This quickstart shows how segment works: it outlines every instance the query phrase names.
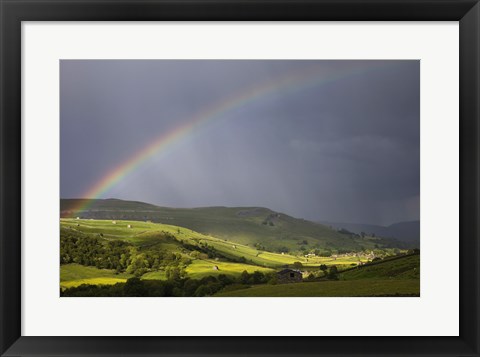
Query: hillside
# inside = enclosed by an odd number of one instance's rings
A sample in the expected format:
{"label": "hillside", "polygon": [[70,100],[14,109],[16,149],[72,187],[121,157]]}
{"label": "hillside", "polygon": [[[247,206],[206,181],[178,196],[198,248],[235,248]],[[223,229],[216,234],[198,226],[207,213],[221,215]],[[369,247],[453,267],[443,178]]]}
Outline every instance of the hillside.
{"label": "hillside", "polygon": [[207,236],[183,227],[135,221],[78,219],[60,219],[60,236],[61,288],[77,287],[82,284],[99,285],[110,285],[124,282],[128,279],[136,276],[146,280],[166,280],[171,272],[195,279],[210,276],[228,275],[233,277],[238,276],[244,271],[251,273],[258,272],[267,273],[274,271],[269,267],[283,266],[287,262],[293,262],[299,259],[292,256],[270,253],[270,260],[262,258],[257,250],[240,245],[233,246],[217,238]]}
{"label": "hillside", "polygon": [[344,271],[338,274],[339,280],[335,281],[324,280],[294,284],[283,284],[273,285],[267,284],[248,287],[234,291],[221,291],[214,296],[226,297],[230,296],[243,297],[281,296],[290,297],[302,297],[317,296],[321,297],[340,296],[349,296],[353,297],[364,296],[420,296],[420,254],[393,258]]}
{"label": "hillside", "polygon": [[[419,273],[419,256],[395,257],[361,266],[372,259],[374,252],[338,254],[330,257],[306,256],[300,254],[271,252],[197,232],[185,227],[143,221],[101,220],[74,218],[61,218],[60,223],[60,285],[63,296],[211,296],[217,293],[239,291],[240,296],[315,296],[360,296],[402,294],[415,294]],[[313,282],[282,285],[283,287],[270,287],[277,282],[275,273],[287,267],[302,270],[303,277],[317,276],[316,280],[325,280],[320,270],[323,265],[338,269],[338,281]],[[265,293],[269,295],[252,295]]]}
{"label": "hillside", "polygon": [[86,200],[66,199],[61,199],[61,217],[70,218],[75,217],[111,220],[114,219],[146,221],[184,227],[206,235],[264,250],[275,252],[307,252],[318,250],[317,253],[326,252],[334,250],[347,251],[358,251],[380,247],[398,247],[395,241],[380,238],[366,237],[362,238],[358,235],[341,233],[336,230],[324,225],[292,217],[266,208],[254,207],[220,207],[190,208],[172,208],[155,206],[145,203],[111,199],[90,201],[86,210],[76,211],[74,207],[79,207]]}
{"label": "hillside", "polygon": [[222,297],[361,297],[384,296],[419,296],[419,280],[354,280],[352,281],[334,281],[306,282],[294,284],[268,285],[259,285],[244,289],[232,291],[221,291],[213,296]]}
{"label": "hillside", "polygon": [[262,251],[239,243],[233,243],[214,237],[205,235],[183,227],[139,221],[72,219],[60,219],[60,275],[62,288],[72,288],[83,284],[96,285],[111,285],[124,282],[135,276],[145,280],[167,280],[173,273],[193,279],[226,275],[236,279],[244,272],[251,274],[258,272],[268,274],[295,263],[301,262],[305,270],[317,270],[320,264],[330,265],[334,264],[340,268],[346,268],[361,261],[367,261],[367,257],[348,256],[335,258],[331,257],[309,257],[299,256]]}
{"label": "hillside", "polygon": [[339,276],[341,280],[375,279],[420,279],[420,255],[416,254],[403,257],[393,258],[373,263],[340,273]]}
{"label": "hillside", "polygon": [[[211,236],[205,235],[183,227],[149,222],[111,220],[75,219],[61,219],[60,231],[62,242],[72,236],[76,239],[96,239],[103,243],[122,242],[127,245],[131,245],[139,251],[148,250],[162,250],[188,257],[195,251],[217,256],[223,260],[248,264],[261,267],[274,268],[283,267],[300,261],[306,267],[316,267],[321,264],[349,267],[353,263],[357,263],[360,258],[355,256],[333,257],[313,257],[307,258],[302,255],[285,254],[264,251],[239,243],[234,243]],[[361,256],[360,261],[365,262],[368,258]],[[74,249],[78,249],[77,242]],[[206,261],[207,257],[202,259]]]}

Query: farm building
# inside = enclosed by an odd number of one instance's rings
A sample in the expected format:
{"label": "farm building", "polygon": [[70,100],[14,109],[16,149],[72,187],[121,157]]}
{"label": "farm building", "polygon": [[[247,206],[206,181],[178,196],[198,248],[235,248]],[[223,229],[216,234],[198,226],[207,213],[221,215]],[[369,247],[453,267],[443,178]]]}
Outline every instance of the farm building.
{"label": "farm building", "polygon": [[277,279],[278,283],[288,283],[301,282],[302,280],[302,272],[298,270],[290,269],[284,269],[278,272],[277,273]]}

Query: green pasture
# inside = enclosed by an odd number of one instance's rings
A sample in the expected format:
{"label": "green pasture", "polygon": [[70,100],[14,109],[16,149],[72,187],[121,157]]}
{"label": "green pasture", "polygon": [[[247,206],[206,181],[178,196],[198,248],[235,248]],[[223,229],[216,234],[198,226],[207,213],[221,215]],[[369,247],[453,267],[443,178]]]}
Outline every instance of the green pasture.
{"label": "green pasture", "polygon": [[[315,268],[322,264],[329,265],[335,265],[340,269],[349,267],[359,262],[357,257],[342,257],[338,258],[326,257],[309,257],[299,256],[262,251],[243,244],[196,232],[188,228],[156,223],[136,221],[76,219],[61,219],[61,227],[68,228],[84,233],[94,235],[102,235],[102,238],[109,240],[119,239],[144,248],[155,246],[161,249],[178,252],[182,249],[180,241],[196,246],[200,244],[206,244],[214,248],[225,257],[234,261],[245,257],[246,263],[271,268],[280,268],[286,265],[290,265],[297,261],[302,263],[306,269]],[[176,240],[166,240],[163,231],[172,234]]]}
{"label": "green pasture", "polygon": [[[244,271],[251,273],[257,270],[265,273],[275,271],[299,261],[303,264],[302,270],[318,270],[320,265],[324,264],[328,266],[335,265],[341,270],[351,268],[353,264],[358,264],[358,257],[308,257],[262,251],[245,244],[230,241],[210,235],[199,233],[187,228],[166,224],[136,221],[76,219],[61,219],[61,229],[70,229],[107,240],[122,240],[133,244],[141,249],[160,249],[181,254],[191,258],[189,250],[207,246],[212,247],[220,254],[231,261],[208,259],[194,259],[186,268],[186,272],[190,278],[198,279],[208,276],[217,276],[221,274],[238,276]],[[404,260],[396,260],[384,265],[378,265],[351,270],[339,275],[340,280],[375,279],[389,279],[393,276],[398,275],[398,279],[406,279],[419,278],[419,257],[415,256]],[[61,266],[61,288],[77,286],[83,284],[113,284],[126,281],[132,275],[124,274],[117,274],[112,270],[100,269],[73,264]],[[165,271],[155,271],[143,274],[142,279],[149,280],[166,280]],[[194,247],[188,249],[182,246],[181,241]],[[165,236],[165,232],[171,234],[174,238]],[[244,258],[246,262],[238,262]],[[218,265],[218,270],[213,268]]]}
{"label": "green pasture", "polygon": [[[107,240],[122,240],[141,247],[147,247],[152,245],[164,243],[169,251],[179,246],[180,240],[186,240],[187,242],[195,238],[196,239],[207,238],[203,235],[187,228],[155,223],[135,221],[111,220],[71,219],[60,219],[61,227],[69,228],[83,233],[100,236]],[[165,232],[174,235],[178,241],[166,241],[163,233]]]}
{"label": "green pasture", "polygon": [[166,274],[165,271],[152,271],[154,272],[149,272],[141,276],[143,277],[140,277],[144,280],[167,280]]}
{"label": "green pasture", "polygon": [[[103,234],[105,239],[111,238],[118,239],[125,238],[147,232],[155,229],[156,225],[152,223],[137,221],[104,220],[78,219],[61,219],[60,221],[62,226],[69,227],[88,234]],[[127,228],[129,224],[132,228]]]}
{"label": "green pasture", "polygon": [[[328,266],[335,265],[339,268],[345,267],[349,267],[353,264],[358,264],[360,258],[354,257],[341,257],[337,258],[327,257],[312,257],[306,258],[303,256],[295,256],[287,254],[283,255],[275,253],[267,252],[260,252],[259,258],[263,259],[269,263],[278,264],[292,264],[297,261],[301,263],[306,268],[316,267],[320,265],[324,264]],[[368,261],[362,257],[360,261],[364,262]]]}
{"label": "green pasture", "polygon": [[[356,257],[341,257],[337,258],[327,257],[314,257],[306,258],[303,256],[297,256],[289,254],[285,254],[262,251],[256,249],[239,243],[224,240],[210,236],[204,236],[200,238],[197,236],[192,239],[199,243],[205,243],[213,247],[219,252],[226,257],[235,260],[244,257],[249,264],[253,264],[273,268],[279,268],[284,266],[293,264],[295,262],[300,262],[306,267],[317,267],[322,264],[329,265],[337,265],[338,268],[346,267],[350,267],[352,263],[358,264],[359,259]],[[368,261],[362,257],[360,261],[365,262]]]}
{"label": "green pasture", "polygon": [[[227,262],[211,260],[194,260],[191,264],[187,266],[186,271],[189,277],[195,279],[200,279],[207,276],[217,276],[221,274],[236,276],[239,276],[243,271],[247,271],[248,273],[252,273],[255,271],[259,271],[264,273],[268,273],[273,271],[272,269],[256,266],[246,264]],[[218,270],[214,269],[217,265]]]}
{"label": "green pasture", "polygon": [[60,200],[62,217],[73,217],[88,218],[79,220],[87,222],[89,218],[110,220],[122,217],[126,217],[134,222],[134,230],[141,227],[135,227],[135,222],[144,222],[149,220],[166,225],[185,227],[194,231],[232,242],[253,247],[256,243],[260,243],[268,250],[275,251],[284,247],[292,251],[299,251],[302,246],[307,250],[316,248],[321,249],[333,249],[340,248],[353,251],[374,248],[376,244],[381,245],[385,242],[381,239],[364,238],[346,234],[342,234],[328,226],[289,216],[280,212],[275,212],[267,208],[255,207],[210,207],[189,209],[161,207],[139,202],[125,201],[113,199],[88,201],[88,210],[78,211],[74,209],[82,203],[86,204],[86,200]]}
{"label": "green pasture", "polygon": [[[76,264],[61,265],[60,274],[60,282],[61,288],[66,288],[75,287],[83,284],[98,285],[108,285],[126,281],[129,278],[134,276],[124,273],[117,274],[112,270],[84,266]],[[272,272],[273,270],[267,268],[238,263],[224,262],[212,260],[203,260],[197,259],[187,266],[186,271],[189,277],[195,279],[200,279],[207,276],[217,276],[221,274],[234,276],[238,276],[244,271],[251,273],[255,271],[260,271],[264,273]],[[164,271],[155,271],[144,274],[141,278],[145,280],[167,280],[166,275]],[[218,270],[213,269],[217,266]]]}
{"label": "green pasture", "polygon": [[400,257],[402,258],[382,261],[375,264],[369,265],[344,272],[339,275],[340,279],[345,280],[370,279],[378,279],[382,278],[393,279],[420,279],[420,255],[411,255],[413,256]]}
{"label": "green pasture", "polygon": [[394,295],[420,295],[420,281],[416,279],[404,280],[372,280],[333,281],[309,282],[272,285],[259,285],[244,289],[227,292],[221,292],[214,295],[220,297],[358,297]]}
{"label": "green pasture", "polygon": [[75,287],[83,284],[98,285],[109,285],[124,282],[129,278],[133,276],[125,273],[116,274],[114,270],[104,269],[98,269],[94,267],[90,267],[77,264],[60,265],[60,288],[66,288]]}

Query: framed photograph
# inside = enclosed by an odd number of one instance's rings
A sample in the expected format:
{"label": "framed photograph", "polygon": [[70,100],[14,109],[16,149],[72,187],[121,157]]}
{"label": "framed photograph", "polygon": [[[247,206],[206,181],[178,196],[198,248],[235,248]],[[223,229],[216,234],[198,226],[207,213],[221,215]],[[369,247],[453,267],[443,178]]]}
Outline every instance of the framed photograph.
{"label": "framed photograph", "polygon": [[292,1],[169,2],[165,1],[0,1],[1,7],[1,225],[1,315],[0,348],[2,356],[47,355],[223,355],[227,356],[304,355],[479,356],[478,151],[480,9],[477,1]]}

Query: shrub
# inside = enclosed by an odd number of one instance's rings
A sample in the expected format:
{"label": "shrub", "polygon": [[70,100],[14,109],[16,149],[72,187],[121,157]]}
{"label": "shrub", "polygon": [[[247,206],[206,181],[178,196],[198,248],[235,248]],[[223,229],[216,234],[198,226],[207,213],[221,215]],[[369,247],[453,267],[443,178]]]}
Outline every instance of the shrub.
{"label": "shrub", "polygon": [[298,269],[298,270],[303,268],[303,264],[300,262],[297,261],[293,263],[293,267],[294,269]]}

